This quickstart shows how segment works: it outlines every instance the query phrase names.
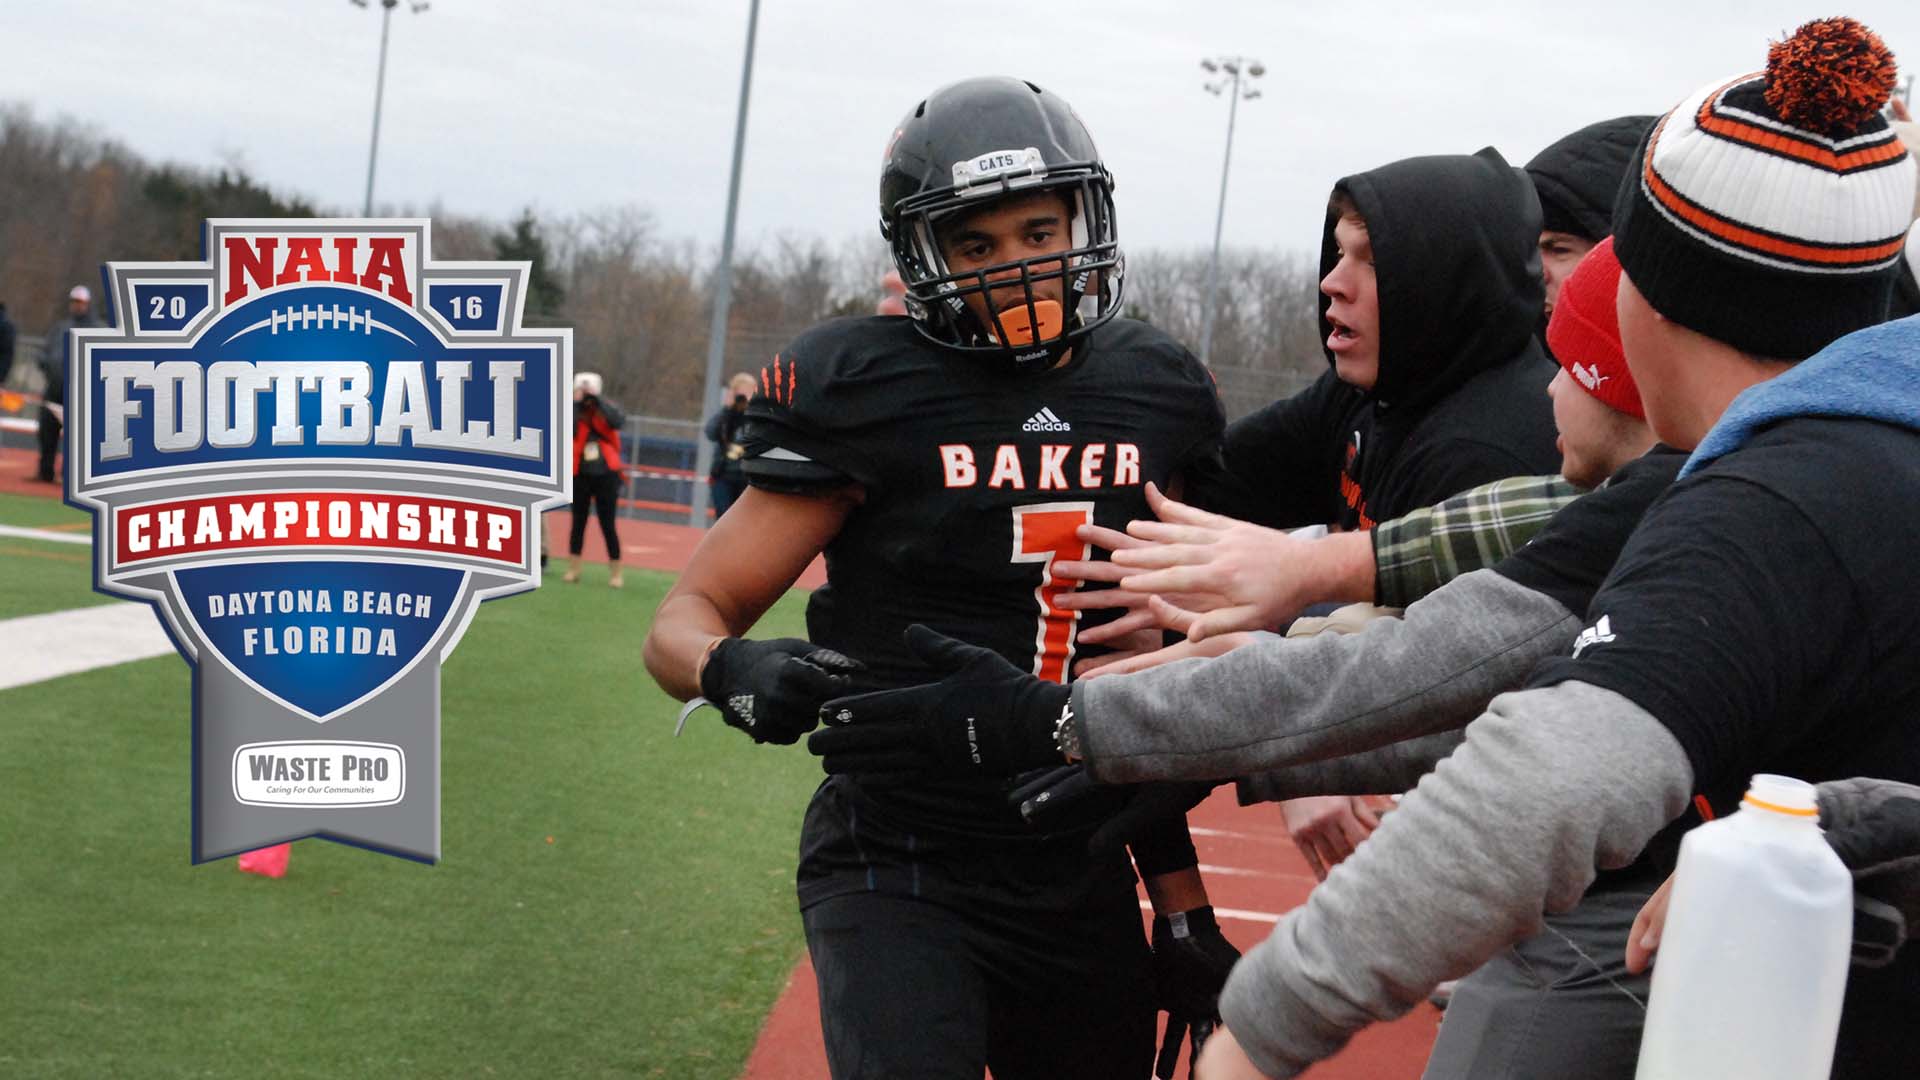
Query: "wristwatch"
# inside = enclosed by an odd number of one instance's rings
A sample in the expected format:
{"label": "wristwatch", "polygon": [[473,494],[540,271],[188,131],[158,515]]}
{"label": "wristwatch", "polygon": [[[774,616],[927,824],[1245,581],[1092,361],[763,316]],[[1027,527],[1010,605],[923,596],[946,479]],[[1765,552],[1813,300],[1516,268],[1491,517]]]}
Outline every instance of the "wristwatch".
{"label": "wristwatch", "polygon": [[1071,698],[1064,703],[1054,729],[1054,745],[1063,757],[1070,761],[1078,761],[1082,759],[1081,734],[1074,721]]}

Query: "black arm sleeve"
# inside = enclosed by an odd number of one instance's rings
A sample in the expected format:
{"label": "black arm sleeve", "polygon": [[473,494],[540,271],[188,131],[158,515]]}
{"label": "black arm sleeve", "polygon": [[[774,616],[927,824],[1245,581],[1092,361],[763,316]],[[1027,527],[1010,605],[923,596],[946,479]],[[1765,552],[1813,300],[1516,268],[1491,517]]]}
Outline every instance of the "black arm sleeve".
{"label": "black arm sleeve", "polygon": [[1167,818],[1136,835],[1129,844],[1138,874],[1143,879],[1197,866],[1197,855],[1185,815]]}

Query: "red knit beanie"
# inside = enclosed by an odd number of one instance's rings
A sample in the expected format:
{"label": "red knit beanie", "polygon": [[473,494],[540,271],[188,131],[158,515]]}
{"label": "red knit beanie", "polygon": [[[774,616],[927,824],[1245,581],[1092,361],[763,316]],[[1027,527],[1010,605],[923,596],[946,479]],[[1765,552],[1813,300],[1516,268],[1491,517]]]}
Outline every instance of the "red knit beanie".
{"label": "red knit beanie", "polygon": [[1636,385],[1624,359],[1616,308],[1616,295],[1622,271],[1614,251],[1613,240],[1610,236],[1592,248],[1562,285],[1547,330],[1548,345],[1555,357],[1581,387],[1603,403],[1620,412],[1643,420],[1645,416]]}

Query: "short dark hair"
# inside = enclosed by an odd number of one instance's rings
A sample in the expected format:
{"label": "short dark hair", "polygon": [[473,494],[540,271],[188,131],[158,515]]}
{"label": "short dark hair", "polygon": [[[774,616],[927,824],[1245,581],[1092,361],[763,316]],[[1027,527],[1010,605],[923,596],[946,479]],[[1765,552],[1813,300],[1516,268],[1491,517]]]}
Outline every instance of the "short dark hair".
{"label": "short dark hair", "polygon": [[1363,226],[1366,220],[1349,191],[1342,187],[1336,187],[1328,199],[1327,213],[1336,220],[1349,219],[1358,220]]}

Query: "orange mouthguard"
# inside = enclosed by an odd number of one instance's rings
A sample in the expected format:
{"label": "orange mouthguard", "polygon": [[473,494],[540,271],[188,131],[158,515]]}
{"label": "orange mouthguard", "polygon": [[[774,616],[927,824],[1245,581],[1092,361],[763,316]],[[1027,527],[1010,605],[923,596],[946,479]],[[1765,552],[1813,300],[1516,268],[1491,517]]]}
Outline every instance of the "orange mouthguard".
{"label": "orange mouthguard", "polygon": [[[1006,333],[1008,345],[1021,346],[1052,339],[1060,333],[1064,322],[1061,304],[1056,300],[1040,299],[1030,305],[1020,304],[999,313],[999,320]],[[1030,319],[1030,311],[1037,320],[1037,326]]]}

